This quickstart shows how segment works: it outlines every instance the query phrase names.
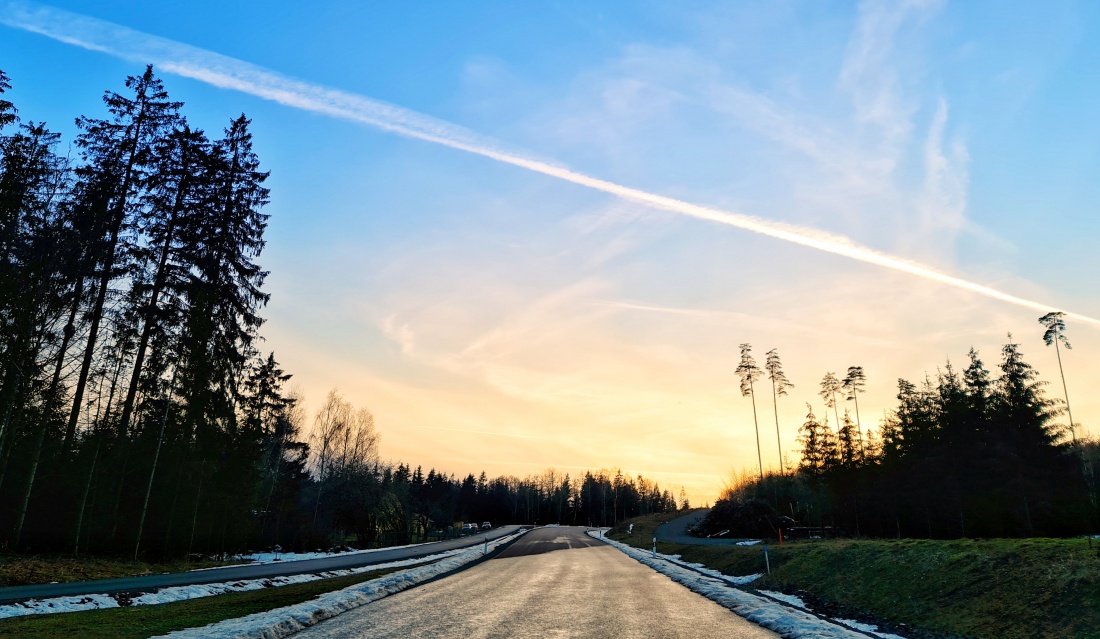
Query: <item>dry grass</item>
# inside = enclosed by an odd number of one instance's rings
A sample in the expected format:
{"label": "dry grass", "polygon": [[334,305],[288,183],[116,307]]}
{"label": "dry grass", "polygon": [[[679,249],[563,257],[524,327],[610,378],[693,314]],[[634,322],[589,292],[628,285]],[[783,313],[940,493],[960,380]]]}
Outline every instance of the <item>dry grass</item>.
{"label": "dry grass", "polygon": [[0,586],[10,586],[105,579],[186,571],[195,569],[243,563],[239,561],[229,562],[204,561],[200,562],[186,562],[182,561],[154,563],[105,558],[83,558],[40,556],[3,555],[0,559]]}

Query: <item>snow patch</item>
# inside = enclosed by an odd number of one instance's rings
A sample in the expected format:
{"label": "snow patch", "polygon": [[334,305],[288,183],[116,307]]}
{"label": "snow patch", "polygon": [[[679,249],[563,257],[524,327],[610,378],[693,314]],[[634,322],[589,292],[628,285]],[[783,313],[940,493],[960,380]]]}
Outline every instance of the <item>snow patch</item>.
{"label": "snow patch", "polygon": [[[122,593],[116,595],[98,594],[59,597],[40,600],[33,599],[20,603],[0,605],[0,619],[4,618],[40,614],[48,614],[139,605],[153,605],[236,592],[241,592],[308,582],[323,579],[360,574],[382,569],[406,567],[439,561],[470,549],[464,548],[446,551],[420,558],[400,560],[347,569],[341,569],[312,573],[187,586],[167,587],[152,592],[133,595]],[[477,553],[483,552],[481,546],[476,546]]]}
{"label": "snow patch", "polygon": [[238,555],[234,558],[247,560],[250,564],[265,564],[277,561],[281,563],[326,558],[337,556],[348,556],[366,554],[412,547],[421,544],[409,544],[401,546],[389,546],[384,548],[374,549],[338,551],[332,552],[305,552],[301,553],[287,552],[262,552]]}
{"label": "snow patch", "polygon": [[750,546],[760,544],[762,540],[747,540],[745,541],[735,542],[735,545],[740,546]]}
{"label": "snow patch", "polygon": [[809,610],[809,608],[801,598],[783,593],[764,590],[760,590],[759,592],[775,599],[779,600],[788,604],[805,610]]}
{"label": "snow patch", "polygon": [[752,622],[771,630],[788,639],[861,639],[869,634],[884,639],[903,639],[894,635],[882,634],[846,627],[814,615],[807,610],[795,608],[730,586],[737,577],[727,577],[723,579],[700,573],[667,555],[645,551],[608,539],[602,539],[634,559],[669,577],[693,591],[704,596]]}
{"label": "snow patch", "polygon": [[906,639],[898,635],[879,631],[877,626],[872,624],[868,624],[852,620],[836,618],[834,621],[864,632],[872,634],[883,639]]}
{"label": "snow patch", "polygon": [[[481,546],[462,549],[435,563],[389,574],[380,578],[321,595],[312,600],[286,607],[219,622],[202,627],[176,631],[162,636],[176,639],[208,639],[214,637],[221,639],[281,639],[324,620],[414,586],[459,568],[482,557],[485,551]],[[527,531],[522,531],[487,543],[490,551],[519,537]]]}

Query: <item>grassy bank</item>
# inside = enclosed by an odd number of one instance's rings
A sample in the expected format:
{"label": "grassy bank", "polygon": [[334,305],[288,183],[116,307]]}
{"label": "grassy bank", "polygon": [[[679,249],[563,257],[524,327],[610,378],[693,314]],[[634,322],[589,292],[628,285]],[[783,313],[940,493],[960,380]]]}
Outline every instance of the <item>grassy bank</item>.
{"label": "grassy bank", "polygon": [[[769,546],[772,574],[752,586],[788,591],[804,590],[831,603],[860,610],[894,623],[911,624],[931,630],[985,639],[1062,638],[1100,638],[1100,557],[1085,539],[997,539],[989,540],[837,540],[789,543]],[[765,571],[761,547],[690,546],[658,542],[658,550],[738,576]],[[638,536],[628,540],[625,524],[634,523],[636,532],[641,528],[644,547],[660,520],[659,516],[626,521],[609,535],[613,539],[637,544]]]}
{"label": "grassy bank", "polygon": [[224,562],[210,561],[187,562],[181,561],[154,563],[106,558],[76,558],[59,556],[0,555],[0,586],[11,586],[105,579],[167,573],[245,563],[241,561]]}
{"label": "grassy bank", "polygon": [[0,637],[17,637],[21,639],[79,638],[84,639],[141,639],[186,628],[202,626],[216,622],[304,602],[322,594],[380,577],[399,569],[387,569],[356,575],[246,592],[234,593],[164,604],[14,618],[0,620]]}

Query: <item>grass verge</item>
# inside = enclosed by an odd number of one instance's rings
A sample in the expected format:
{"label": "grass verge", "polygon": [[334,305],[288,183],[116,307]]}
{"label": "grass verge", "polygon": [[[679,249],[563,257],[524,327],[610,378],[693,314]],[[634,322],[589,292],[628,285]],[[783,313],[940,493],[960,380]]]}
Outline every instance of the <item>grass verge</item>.
{"label": "grass verge", "polygon": [[12,555],[0,555],[0,586],[12,586],[105,579],[187,571],[197,569],[239,564],[248,561],[203,561],[193,562],[177,561],[161,563],[151,563],[108,558],[83,558]]}
{"label": "grass verge", "polygon": [[308,601],[322,594],[380,577],[400,569],[393,568],[354,575],[252,591],[226,594],[172,603],[11,618],[0,620],[0,637],[16,637],[23,639],[81,638],[86,639],[141,639],[187,628],[203,626],[212,623]]}
{"label": "grass verge", "polygon": [[[753,587],[791,592],[806,591],[830,604],[867,613],[890,622],[915,626],[932,632],[916,631],[916,635],[942,633],[985,639],[1025,639],[1100,638],[1100,559],[1095,542],[1091,550],[1087,539],[1032,539],[950,540],[832,540],[769,545],[772,575],[753,583]],[[684,560],[700,563],[732,576],[764,572],[762,547],[694,546],[658,542],[658,552],[681,555]],[[635,531],[642,530],[642,542],[625,534],[626,526],[622,524],[609,534],[612,539],[646,547],[660,521],[658,517],[634,519]]]}

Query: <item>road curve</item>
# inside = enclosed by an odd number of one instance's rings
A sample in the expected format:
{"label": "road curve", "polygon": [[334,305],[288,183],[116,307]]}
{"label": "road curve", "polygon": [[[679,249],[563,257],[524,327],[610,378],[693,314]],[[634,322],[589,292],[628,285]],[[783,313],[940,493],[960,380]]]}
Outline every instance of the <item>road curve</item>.
{"label": "road curve", "polygon": [[311,573],[359,567],[399,560],[418,558],[449,550],[482,544],[487,535],[490,541],[516,532],[522,526],[504,526],[488,532],[451,540],[421,544],[409,547],[385,549],[367,553],[351,553],[316,559],[260,564],[251,564],[186,572],[113,579],[6,587],[0,588],[0,604],[55,597],[94,594],[112,594],[126,592],[149,592],[165,587],[193,585]]}
{"label": "road curve", "polygon": [[586,535],[583,528],[557,527],[532,530],[494,559],[448,577],[394,595],[340,615],[295,635],[293,639],[340,639],[456,637],[478,639],[514,637],[623,638],[669,638],[730,637],[748,639],[775,639],[778,635],[753,624],[633,560],[617,550]]}

